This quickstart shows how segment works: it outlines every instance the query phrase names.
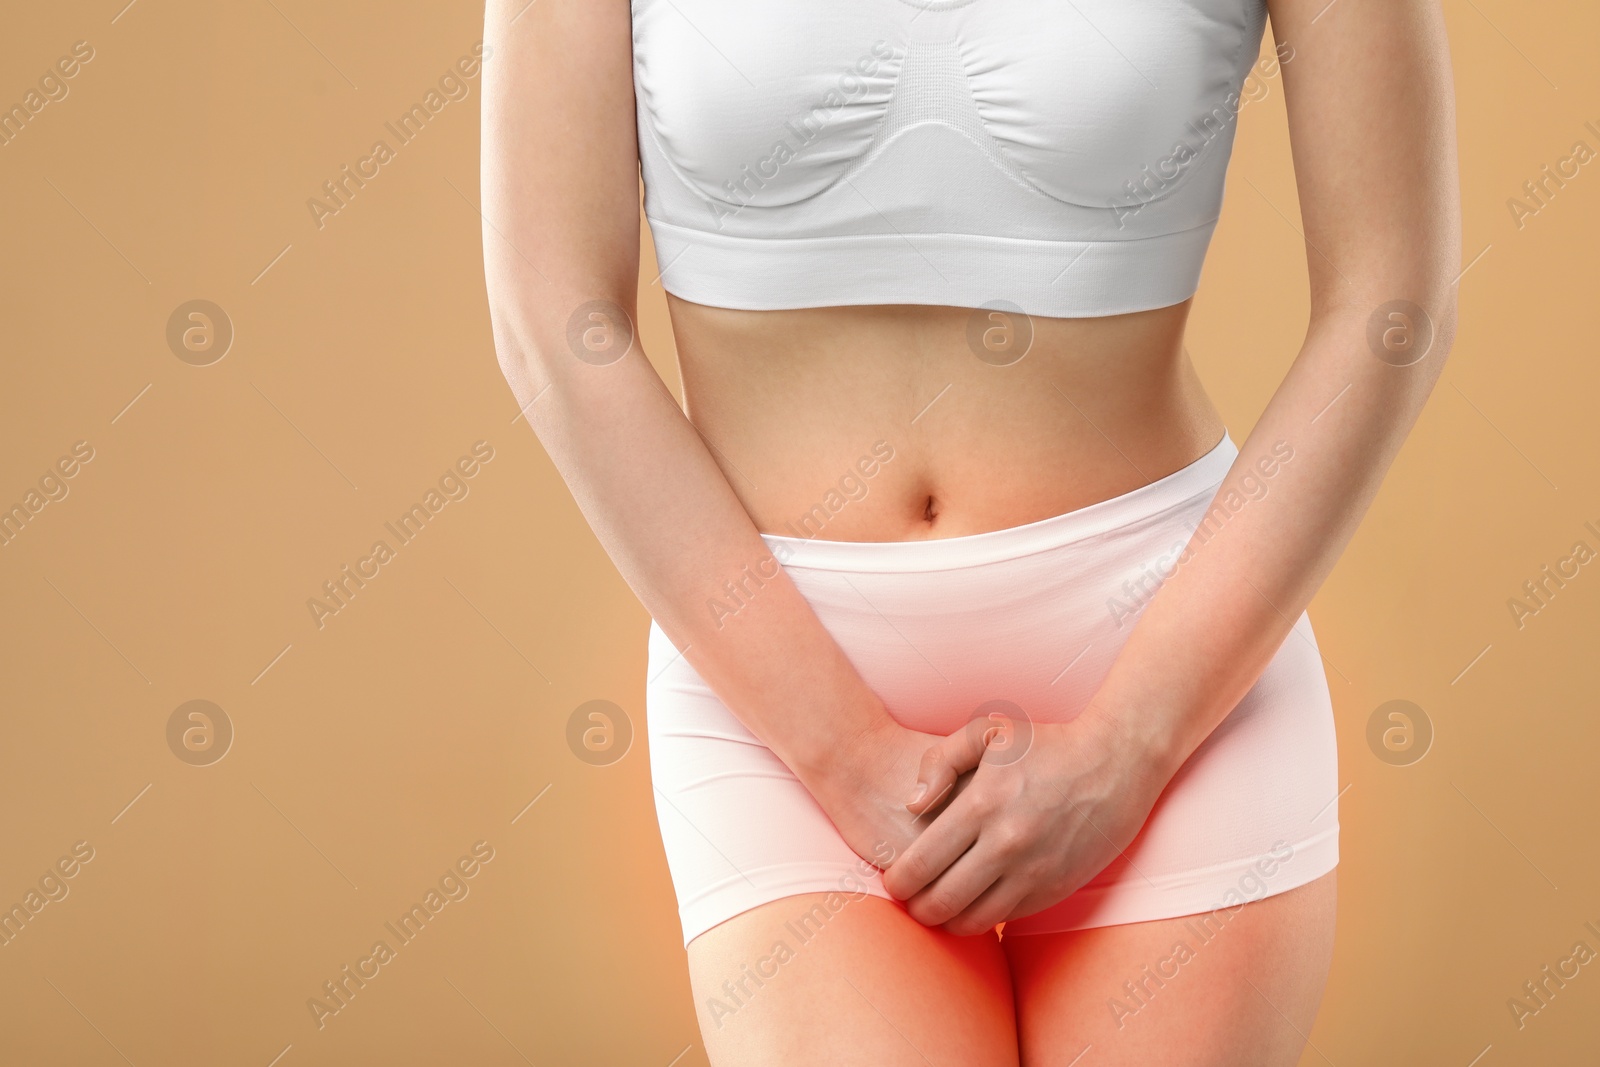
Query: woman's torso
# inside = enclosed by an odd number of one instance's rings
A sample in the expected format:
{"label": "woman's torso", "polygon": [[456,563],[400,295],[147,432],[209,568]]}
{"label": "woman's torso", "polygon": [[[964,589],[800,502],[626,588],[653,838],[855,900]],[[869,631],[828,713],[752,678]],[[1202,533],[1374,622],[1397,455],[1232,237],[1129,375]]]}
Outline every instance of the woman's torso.
{"label": "woman's torso", "polygon": [[702,306],[669,296],[688,413],[761,532],[830,540],[887,541],[959,536],[1029,523],[1117,496],[1188,465],[1219,441],[1225,429],[1181,345],[1188,304],[1125,315],[1087,319],[1054,319],[958,308],[903,305],[746,312]]}
{"label": "woman's torso", "polygon": [[1263,0],[814,0],[632,0],[639,141],[645,200],[677,339],[688,411],[761,531],[830,540],[898,540],[958,536],[1033,522],[1121,494],[1185,466],[1218,442],[1224,429],[1182,348],[1184,324],[1219,208],[1245,74],[1258,54],[1266,14]]}

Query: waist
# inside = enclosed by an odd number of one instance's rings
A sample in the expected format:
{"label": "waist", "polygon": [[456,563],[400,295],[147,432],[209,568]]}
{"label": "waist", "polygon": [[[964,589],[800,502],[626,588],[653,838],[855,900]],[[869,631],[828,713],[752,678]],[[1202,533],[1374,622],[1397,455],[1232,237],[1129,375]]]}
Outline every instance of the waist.
{"label": "waist", "polygon": [[[1230,521],[1232,513],[1212,499],[1238,452],[1226,435],[1199,460],[1159,480],[1105,501],[1025,525],[976,534],[920,541],[852,542],[763,535],[774,558],[894,717],[906,726],[943,734],[958,728],[985,702],[1004,698],[1033,721],[1067,721],[1091,699],[1153,594],[1185,564],[1191,542],[1202,544]],[[699,687],[704,683],[655,625],[651,628],[651,685]],[[718,603],[720,614],[735,615],[761,582],[753,576]]]}
{"label": "waist", "polygon": [[759,531],[779,536],[854,542],[891,542],[944,539],[1021,526],[1111,499],[1166,477],[1207,454],[1225,430],[1181,344],[1187,304],[1127,315],[1072,320],[1031,317],[1003,307],[875,306],[751,312],[701,306],[670,298],[687,410]]}
{"label": "waist", "polygon": [[1029,523],[970,534],[917,541],[839,541],[804,535],[762,533],[764,542],[791,575],[801,571],[864,574],[908,574],[953,571],[996,564],[1006,564],[1113,535],[1125,544],[1135,544],[1155,530],[1153,545],[1171,549],[1174,556],[1183,546],[1183,538],[1164,543],[1168,529],[1183,526],[1185,517],[1205,510],[1239,453],[1236,445],[1227,433],[1197,459],[1174,472],[1122,494]]}

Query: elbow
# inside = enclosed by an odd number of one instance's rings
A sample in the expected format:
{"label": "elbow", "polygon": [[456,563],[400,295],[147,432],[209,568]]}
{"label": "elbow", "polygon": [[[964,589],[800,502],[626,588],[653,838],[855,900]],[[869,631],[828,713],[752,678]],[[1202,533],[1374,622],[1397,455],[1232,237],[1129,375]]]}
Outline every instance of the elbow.
{"label": "elbow", "polygon": [[1405,370],[1416,368],[1426,381],[1425,390],[1431,389],[1454,345],[1457,327],[1457,312],[1453,290],[1430,299],[1426,295],[1420,300],[1400,297],[1385,301],[1368,310],[1364,321],[1365,347],[1387,368]]}
{"label": "elbow", "polygon": [[1457,326],[1457,312],[1454,288],[1452,288],[1447,303],[1442,306],[1439,315],[1439,320],[1435,325],[1434,351],[1440,364],[1449,356],[1455,343]]}
{"label": "elbow", "polygon": [[497,297],[491,289],[490,318],[498,366],[523,411],[553,385],[561,395],[577,395],[601,386],[607,378],[603,371],[629,356],[641,357],[633,314],[617,300],[603,295],[580,295],[534,302],[520,297]]}
{"label": "elbow", "polygon": [[1455,342],[1458,318],[1457,299],[1457,278],[1435,278],[1417,289],[1424,295],[1416,302],[1398,301],[1408,306],[1400,309],[1410,315],[1413,336],[1411,349],[1405,354],[1418,363],[1428,362],[1435,378],[1452,350]]}
{"label": "elbow", "polygon": [[1458,297],[1460,280],[1463,273],[1459,267],[1459,245],[1451,249],[1449,261],[1438,268],[1426,272],[1416,285],[1416,291],[1422,294],[1418,299],[1422,314],[1426,316],[1425,327],[1431,335],[1431,343],[1427,355],[1442,363],[1452,349],[1455,341],[1458,321]]}
{"label": "elbow", "polygon": [[1438,370],[1453,348],[1457,332],[1459,275],[1414,264],[1409,269],[1360,272],[1313,292],[1310,329],[1315,335],[1343,337],[1354,343],[1359,334],[1361,347],[1390,367],[1402,368],[1416,366]]}
{"label": "elbow", "polygon": [[553,285],[541,272],[535,277],[529,269],[513,268],[489,261],[486,272],[488,303],[496,347],[502,366],[517,374],[528,365],[566,363],[576,360],[593,366],[614,362],[636,347],[634,294],[619,279],[589,272]]}
{"label": "elbow", "polygon": [[524,408],[560,373],[559,348],[563,326],[551,300],[532,298],[527,285],[517,275],[499,280],[491,270],[488,279],[488,300],[491,330],[497,363],[520,408]]}
{"label": "elbow", "polygon": [[542,354],[546,346],[540,343],[538,332],[532,328],[526,316],[513,313],[491,299],[491,327],[498,366],[521,410],[529,405],[550,380],[550,371]]}

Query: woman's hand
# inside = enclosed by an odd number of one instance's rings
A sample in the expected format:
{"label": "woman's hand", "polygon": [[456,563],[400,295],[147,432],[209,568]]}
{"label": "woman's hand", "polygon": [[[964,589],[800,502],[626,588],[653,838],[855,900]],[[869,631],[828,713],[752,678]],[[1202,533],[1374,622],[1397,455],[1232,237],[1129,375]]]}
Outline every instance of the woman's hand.
{"label": "woman's hand", "polygon": [[914,811],[908,809],[905,798],[915,790],[920,774],[934,768],[925,755],[945,745],[944,737],[905,728],[885,716],[879,725],[855,741],[841,746],[809,767],[795,770],[856,854],[883,869],[900,857],[929,825],[943,798],[964,788],[971,776],[970,769],[940,768],[940,789],[944,797],[931,796]]}
{"label": "woman's hand", "polygon": [[1000,726],[981,718],[927,750],[907,811],[918,816],[937,804],[959,774],[977,768],[969,783],[885,872],[884,886],[918,921],[962,935],[980,934],[1000,922],[1035,913],[1060,901],[1099,873],[1135,838],[1176,767],[1167,770],[1114,726],[1114,722],[1089,710],[1067,724],[1029,724],[1025,719]]}

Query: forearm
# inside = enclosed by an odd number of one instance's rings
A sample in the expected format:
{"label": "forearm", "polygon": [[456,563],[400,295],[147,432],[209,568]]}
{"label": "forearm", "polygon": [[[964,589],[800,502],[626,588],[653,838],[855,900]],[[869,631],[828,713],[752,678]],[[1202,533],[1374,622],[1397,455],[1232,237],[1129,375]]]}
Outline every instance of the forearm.
{"label": "forearm", "polygon": [[[1092,705],[1094,714],[1149,753],[1157,771],[1172,773],[1253,686],[1347,545],[1435,383],[1452,342],[1462,248],[1449,51],[1437,0],[1399,0],[1360,7],[1326,20],[1323,0],[1268,0],[1275,38],[1294,43],[1295,59],[1282,68],[1309,273],[1312,319],[1301,352],[1241,450],[1217,500],[1225,505],[1234,491],[1246,502],[1196,531],[1174,573],[1151,598]],[[1425,308],[1434,335],[1424,357],[1384,348],[1382,330],[1403,325],[1377,313],[1399,299]],[[1294,456],[1268,479],[1255,466],[1280,441]],[[1266,491],[1251,494],[1243,478],[1253,472]]]}
{"label": "forearm", "polygon": [[[887,714],[771,555],[707,447],[642,353],[630,329],[639,267],[639,181],[633,85],[631,9],[626,0],[587,0],[579,4],[528,4],[518,0],[489,0],[484,37],[495,58],[484,66],[482,204],[486,281],[497,354],[517,401],[599,539],[644,606],[733,713],[801,775],[854,737],[883,729]],[[744,590],[738,612],[712,614],[707,601],[726,596],[727,581]],[[606,302],[614,332],[606,346],[605,323],[588,317],[596,301]],[[602,351],[588,343],[597,329]]]}
{"label": "forearm", "polygon": [[594,367],[559,349],[566,341],[546,315],[508,311],[504,302],[496,313],[498,346],[520,406],[605,550],[651,616],[734,714],[802,777],[856,737],[875,732],[889,722],[886,712],[776,561],[703,441],[637,347],[615,363]]}
{"label": "forearm", "polygon": [[1092,710],[1150,755],[1153,767],[1170,776],[1255,683],[1348,544],[1438,376],[1453,334],[1453,298],[1437,289],[1432,298],[1433,345],[1425,358],[1410,366],[1396,366],[1375,355],[1368,343],[1369,305],[1356,303],[1324,313],[1312,326],[1298,360],[1248,438],[1199,529],[1166,566],[1167,577],[1146,606],[1093,702]]}

